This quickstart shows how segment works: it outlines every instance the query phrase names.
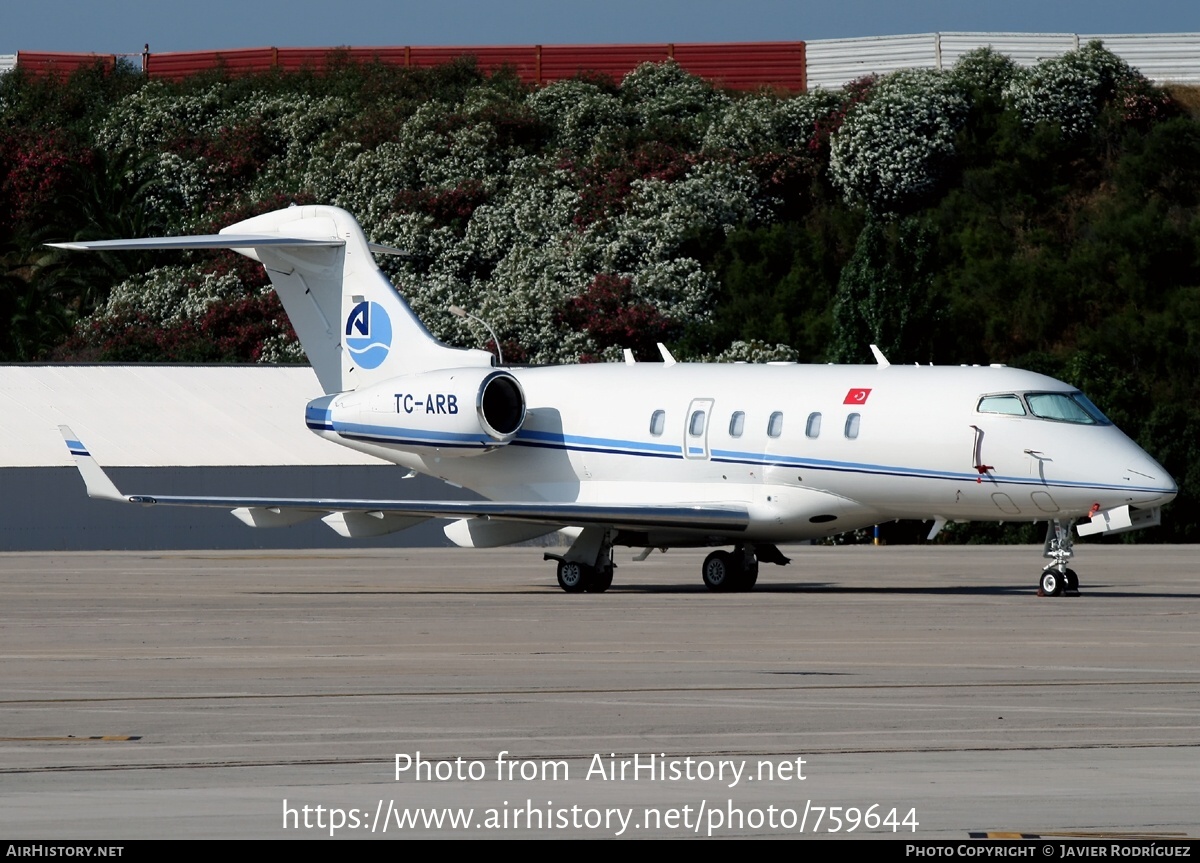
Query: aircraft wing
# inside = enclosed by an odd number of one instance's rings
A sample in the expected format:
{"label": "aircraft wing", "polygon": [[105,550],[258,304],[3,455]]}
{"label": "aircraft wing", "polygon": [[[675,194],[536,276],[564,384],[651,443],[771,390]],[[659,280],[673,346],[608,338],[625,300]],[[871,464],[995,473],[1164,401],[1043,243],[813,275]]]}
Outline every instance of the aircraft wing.
{"label": "aircraft wing", "polygon": [[706,504],[658,505],[480,501],[476,502],[363,499],[192,496],[122,493],[68,426],[59,426],[60,430],[83,478],[90,497],[133,504],[219,508],[234,510],[237,516],[248,523],[261,525],[286,524],[324,513],[376,513],[413,520],[483,518],[500,521],[561,527],[572,526],[604,526],[630,530],[669,529],[697,530],[724,533],[745,531],[750,522],[747,508],[736,505]]}

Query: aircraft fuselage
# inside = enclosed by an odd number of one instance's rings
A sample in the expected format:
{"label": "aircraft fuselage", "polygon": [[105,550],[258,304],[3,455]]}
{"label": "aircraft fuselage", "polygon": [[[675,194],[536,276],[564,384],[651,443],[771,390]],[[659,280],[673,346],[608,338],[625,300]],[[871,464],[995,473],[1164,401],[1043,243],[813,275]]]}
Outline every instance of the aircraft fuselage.
{"label": "aircraft fuselage", "polygon": [[[1056,405],[1030,405],[1029,396],[1077,394],[1073,387],[1043,375],[1006,367],[858,366],[637,363],[509,369],[524,391],[527,408],[522,426],[507,443],[428,445],[428,434],[477,409],[469,375],[461,391],[446,381],[438,392],[410,393],[402,377],[376,386],[376,409],[359,412],[354,423],[340,422],[335,404],[317,434],[474,490],[491,499],[589,503],[673,503],[681,501],[745,504],[752,517],[745,539],[774,542],[823,537],[893,519],[1036,521],[1073,518],[1123,505],[1158,506],[1174,497],[1175,485],[1165,470],[1111,423],[1081,411],[1062,418]],[[679,544],[684,535],[647,535],[647,544]]]}

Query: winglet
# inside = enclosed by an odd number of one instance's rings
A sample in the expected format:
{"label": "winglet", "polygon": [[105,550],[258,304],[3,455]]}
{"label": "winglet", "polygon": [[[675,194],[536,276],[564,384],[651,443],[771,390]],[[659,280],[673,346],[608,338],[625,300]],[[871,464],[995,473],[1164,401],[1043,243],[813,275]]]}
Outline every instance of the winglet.
{"label": "winglet", "polygon": [[83,444],[68,426],[60,425],[59,429],[84,481],[89,497],[120,502],[128,502],[128,498],[121,493],[109,477],[91,455]]}

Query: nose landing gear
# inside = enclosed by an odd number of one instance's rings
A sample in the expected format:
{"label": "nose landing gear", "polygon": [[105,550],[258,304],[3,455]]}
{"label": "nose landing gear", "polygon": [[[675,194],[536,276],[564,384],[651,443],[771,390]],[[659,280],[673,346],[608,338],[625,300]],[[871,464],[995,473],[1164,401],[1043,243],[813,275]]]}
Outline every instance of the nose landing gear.
{"label": "nose landing gear", "polygon": [[1045,567],[1039,579],[1037,592],[1039,596],[1079,596],[1079,584],[1077,574],[1066,565],[1073,555],[1073,540],[1070,533],[1070,523],[1065,524],[1060,520],[1054,520],[1048,525],[1046,538],[1042,555],[1055,561]]}

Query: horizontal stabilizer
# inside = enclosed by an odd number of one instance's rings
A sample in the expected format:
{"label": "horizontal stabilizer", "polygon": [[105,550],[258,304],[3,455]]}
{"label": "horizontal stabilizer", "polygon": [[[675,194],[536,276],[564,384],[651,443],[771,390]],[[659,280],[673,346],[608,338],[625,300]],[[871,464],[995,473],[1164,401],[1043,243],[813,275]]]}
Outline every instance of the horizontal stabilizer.
{"label": "horizontal stabilizer", "polygon": [[103,241],[48,243],[52,247],[77,251],[136,250],[238,249],[258,247],[330,247],[345,246],[345,241],[337,237],[317,238],[286,237],[278,235],[223,234],[107,240]]}
{"label": "horizontal stabilizer", "polygon": [[332,206],[305,205],[289,207],[253,216],[209,235],[51,243],[57,248],[79,251],[228,249],[262,264],[326,395],[356,390],[415,371],[468,367],[490,368],[494,359],[489,351],[457,348],[441,343],[428,331],[377,264],[375,255],[409,255],[402,250],[369,241],[352,214]]}

